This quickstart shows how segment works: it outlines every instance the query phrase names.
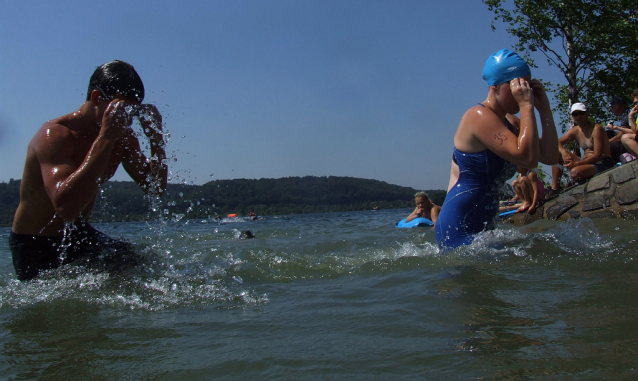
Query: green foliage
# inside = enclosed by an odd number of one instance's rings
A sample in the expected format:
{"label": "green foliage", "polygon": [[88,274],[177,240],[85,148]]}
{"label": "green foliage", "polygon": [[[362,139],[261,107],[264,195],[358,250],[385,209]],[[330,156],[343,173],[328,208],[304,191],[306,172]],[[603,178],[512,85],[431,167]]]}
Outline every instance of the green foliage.
{"label": "green foliage", "polygon": [[[203,185],[169,184],[162,198],[146,196],[134,182],[109,181],[103,185],[91,218],[95,221],[107,222],[116,221],[134,221],[159,219],[206,218],[233,213],[245,216],[251,211],[259,215],[273,215],[364,210],[413,207],[416,190],[412,188],[393,185],[380,181],[345,177],[316,177],[309,176],[256,180],[244,179],[212,181]],[[8,184],[0,182],[0,221],[4,227],[10,225],[19,201],[19,181],[12,181]],[[443,203],[446,193],[442,190],[426,190],[428,194],[435,204],[439,205]]]}
{"label": "green foliage", "polygon": [[[377,207],[381,209],[411,207],[414,203],[413,197],[416,189],[388,184],[382,181],[333,176],[325,177],[306,176],[275,179],[241,179],[212,181],[202,185],[169,184],[167,190],[161,199],[147,199],[133,182],[109,182],[104,185],[102,195],[92,217],[106,221],[121,221],[162,218],[167,219],[196,218],[206,218],[233,213],[244,216],[251,212],[261,215],[273,215],[361,210],[367,210]],[[432,190],[428,192],[435,203],[441,204],[446,196],[443,190]]]}
{"label": "green foliage", "polygon": [[10,179],[9,183],[0,182],[0,226],[11,226],[15,212],[19,203],[19,190],[21,181]]}
{"label": "green foliage", "polygon": [[564,132],[571,123],[569,106],[577,101],[586,103],[594,120],[601,122],[615,119],[609,107],[610,98],[621,95],[627,96],[638,87],[638,20],[635,0],[482,0],[496,16],[491,26],[494,30],[497,19],[508,24],[507,31],[518,39],[518,43],[513,47],[534,66],[530,52],[542,52],[550,66],[556,66],[565,76],[566,84],[549,84],[548,90],[553,92],[558,103],[554,110],[560,116]]}

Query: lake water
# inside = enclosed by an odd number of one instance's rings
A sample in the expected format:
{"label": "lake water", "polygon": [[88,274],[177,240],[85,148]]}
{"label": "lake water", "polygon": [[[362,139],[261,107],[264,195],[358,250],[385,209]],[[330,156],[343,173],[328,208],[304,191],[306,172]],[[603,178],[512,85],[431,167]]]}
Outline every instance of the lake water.
{"label": "lake water", "polygon": [[[521,229],[506,225],[479,238],[473,245],[443,254],[438,253],[432,228],[398,229],[393,226],[411,210],[393,210],[267,217],[263,221],[227,220],[220,222],[203,220],[96,224],[97,228],[112,236],[124,238],[157,255],[156,265],[114,273],[71,267],[56,270],[35,281],[21,283],[16,280],[7,243],[9,228],[0,228],[0,374],[5,379],[97,380],[304,379],[407,379],[459,380],[478,379],[616,380],[638,378],[638,276],[636,232],[637,221],[587,219],[558,222],[540,221]],[[257,239],[238,240],[239,232],[250,229]]]}

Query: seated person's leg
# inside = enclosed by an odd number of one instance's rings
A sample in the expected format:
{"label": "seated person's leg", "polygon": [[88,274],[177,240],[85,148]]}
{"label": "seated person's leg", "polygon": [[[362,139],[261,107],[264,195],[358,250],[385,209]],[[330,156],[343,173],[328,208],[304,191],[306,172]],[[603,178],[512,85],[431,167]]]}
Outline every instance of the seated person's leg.
{"label": "seated person's leg", "polygon": [[630,154],[636,157],[638,157],[638,142],[635,140],[637,136],[636,134],[625,134],[621,137],[621,141],[623,145]]}
{"label": "seated person's leg", "polygon": [[522,197],[520,198],[523,203],[516,211],[521,212],[528,210],[531,205],[532,197],[532,187],[529,178],[525,176],[522,176],[519,178],[520,182],[519,186]]}
{"label": "seated person's leg", "polygon": [[528,176],[530,180],[533,190],[533,197],[531,205],[528,212],[533,213],[539,205],[540,201],[545,198],[545,188],[541,180],[540,180],[535,172],[530,172]]}
{"label": "seated person's leg", "polygon": [[598,172],[595,166],[591,164],[587,164],[572,168],[570,172],[571,179],[574,181],[581,181],[586,180],[594,176]]}

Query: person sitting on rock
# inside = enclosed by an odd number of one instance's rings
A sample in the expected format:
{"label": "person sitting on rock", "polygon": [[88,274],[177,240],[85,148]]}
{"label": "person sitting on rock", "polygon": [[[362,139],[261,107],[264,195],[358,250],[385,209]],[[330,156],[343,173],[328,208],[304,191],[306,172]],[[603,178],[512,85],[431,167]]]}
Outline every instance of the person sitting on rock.
{"label": "person sitting on rock", "polygon": [[529,214],[533,214],[540,204],[541,200],[545,199],[545,188],[543,183],[534,170],[523,169],[519,168],[519,178],[513,181],[512,186],[517,196],[517,199],[521,201],[522,205],[518,207],[517,212],[523,212],[527,211]]}
{"label": "person sitting on rock", "polygon": [[[561,165],[570,171],[571,180],[575,182],[581,182],[588,179],[601,172],[614,167],[615,161],[611,158],[609,140],[603,127],[599,124],[594,123],[589,120],[589,113],[585,104],[581,103],[575,103],[571,109],[571,114],[575,125],[562,137],[559,140],[558,148],[561,155]],[[564,146],[572,141],[576,141],[583,150],[583,155],[582,159],[575,154],[567,150]],[[563,172],[561,168],[554,167],[552,172],[555,184],[561,178]]]}

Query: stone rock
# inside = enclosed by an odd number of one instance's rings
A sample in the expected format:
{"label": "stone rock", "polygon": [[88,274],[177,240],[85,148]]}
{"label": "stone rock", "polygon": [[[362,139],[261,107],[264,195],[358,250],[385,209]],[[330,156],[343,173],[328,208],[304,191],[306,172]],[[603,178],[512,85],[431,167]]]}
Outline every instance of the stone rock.
{"label": "stone rock", "polygon": [[517,225],[529,224],[541,218],[553,220],[567,220],[571,218],[615,218],[638,219],[638,159],[596,175],[586,183],[578,185],[565,189],[558,197],[545,201],[542,212],[540,207],[533,216],[526,213],[517,213],[507,220]]}
{"label": "stone rock", "polygon": [[609,197],[603,194],[598,194],[596,195],[592,195],[586,198],[582,202],[582,211],[590,211],[608,207],[610,206],[610,202]]}
{"label": "stone rock", "polygon": [[605,173],[591,179],[588,183],[586,187],[586,191],[587,193],[602,189],[609,188],[610,181],[609,176],[609,175]]}
{"label": "stone rock", "polygon": [[632,204],[638,201],[638,185],[635,181],[631,181],[633,182],[626,183],[617,187],[616,192],[616,200],[619,205],[623,205]]}
{"label": "stone rock", "polygon": [[563,195],[558,197],[550,206],[547,206],[546,217],[550,219],[555,220],[566,211],[571,208],[579,202],[573,197],[568,195],[563,194]]}
{"label": "stone rock", "polygon": [[633,166],[629,165],[622,165],[612,171],[612,176],[615,183],[620,184],[630,180],[634,179],[635,177]]}
{"label": "stone rock", "polygon": [[588,217],[593,219],[596,218],[617,218],[616,214],[611,210],[609,209],[604,209],[606,210],[602,210],[594,212],[589,214]]}

